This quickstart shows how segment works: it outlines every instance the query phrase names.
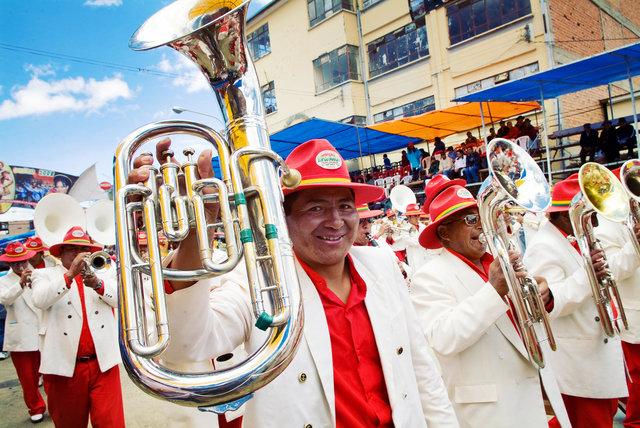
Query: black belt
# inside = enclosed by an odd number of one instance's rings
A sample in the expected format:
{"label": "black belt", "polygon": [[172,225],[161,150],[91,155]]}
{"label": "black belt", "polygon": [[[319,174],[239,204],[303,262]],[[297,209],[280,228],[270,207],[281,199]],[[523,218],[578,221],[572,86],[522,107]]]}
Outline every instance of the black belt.
{"label": "black belt", "polygon": [[96,354],[92,354],[94,355],[91,355],[79,357],[75,360],[78,362],[87,362],[93,360],[97,358]]}

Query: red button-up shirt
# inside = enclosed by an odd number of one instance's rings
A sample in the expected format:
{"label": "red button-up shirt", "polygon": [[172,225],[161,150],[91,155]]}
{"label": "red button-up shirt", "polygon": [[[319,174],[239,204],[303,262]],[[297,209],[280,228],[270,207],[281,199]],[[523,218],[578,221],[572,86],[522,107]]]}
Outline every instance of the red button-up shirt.
{"label": "red button-up shirt", "polygon": [[300,260],[301,265],[314,284],[319,294],[325,313],[330,334],[333,364],[336,422],[337,428],[381,427],[388,428],[393,427],[389,400],[375,337],[364,300],[367,290],[366,284],[354,268],[351,259],[348,255],[346,260],[350,273],[351,289],[346,303],[342,302],[327,286],[326,281]]}

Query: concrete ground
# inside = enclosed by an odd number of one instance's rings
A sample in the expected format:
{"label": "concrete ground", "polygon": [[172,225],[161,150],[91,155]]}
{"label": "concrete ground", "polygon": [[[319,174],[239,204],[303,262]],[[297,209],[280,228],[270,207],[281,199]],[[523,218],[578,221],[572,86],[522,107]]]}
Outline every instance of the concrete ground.
{"label": "concrete ground", "polygon": [[[163,427],[192,428],[218,428],[217,419],[215,415],[208,413],[203,413],[194,408],[187,408],[152,397],[143,392],[130,380],[123,367],[120,365],[120,371],[123,395],[125,421],[127,428],[150,428]],[[0,361],[0,428],[23,428],[35,426],[30,422],[28,412],[22,397],[22,391],[14,367],[10,359]],[[43,423],[35,425],[41,428],[53,428],[54,424],[47,411]],[[47,400],[42,386],[40,391]]]}
{"label": "concrete ground", "polygon": [[[200,412],[196,409],[184,407],[163,401],[150,396],[143,392],[130,380],[122,365],[120,371],[122,386],[126,427],[132,428],[154,428],[158,427],[183,428],[218,428],[216,415]],[[29,421],[27,409],[22,398],[22,391],[13,365],[10,359],[0,361],[0,428],[23,428],[35,426]],[[44,421],[36,426],[40,428],[53,428],[54,424],[47,411]],[[616,416],[613,428],[622,428],[623,413],[619,412]],[[44,391],[41,387],[41,392],[44,397]]]}

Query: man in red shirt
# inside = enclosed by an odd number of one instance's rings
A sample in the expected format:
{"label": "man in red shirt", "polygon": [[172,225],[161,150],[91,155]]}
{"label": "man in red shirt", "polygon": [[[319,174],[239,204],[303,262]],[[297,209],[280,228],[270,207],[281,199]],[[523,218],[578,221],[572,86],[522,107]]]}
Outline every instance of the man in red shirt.
{"label": "man in red shirt", "polygon": [[[350,181],[344,160],[327,140],[311,140],[297,147],[287,159],[287,165],[301,172],[302,182],[295,190],[283,189],[286,221],[298,264],[298,273],[305,310],[304,335],[296,355],[281,375],[257,392],[247,404],[243,426],[263,428],[288,426],[341,427],[457,427],[457,422],[443,384],[416,323],[404,280],[390,253],[373,248],[353,246],[359,220],[356,205],[376,200],[381,194],[380,188]],[[250,352],[262,344],[261,334],[253,327],[254,320],[246,287],[246,278],[234,272],[223,279],[220,287],[210,296],[206,280],[195,283],[171,282],[174,292],[167,298],[171,325],[184,326],[178,335],[172,335],[171,348],[162,355],[165,360],[179,363],[199,361],[227,352],[244,340]],[[182,268],[197,252],[191,236],[179,246],[170,268]],[[148,174],[142,166],[152,163],[152,157],[141,157],[133,164],[137,167],[128,178],[134,182],[146,181]],[[201,176],[211,176],[210,158],[201,155],[198,164]],[[160,153],[167,146],[162,141],[157,148]]]}
{"label": "man in red shirt", "polygon": [[61,260],[62,265],[35,270],[32,275],[32,295],[35,306],[43,310],[43,321],[41,329],[44,333],[41,349],[42,357],[40,371],[43,375],[50,413],[56,427],[86,427],[90,418],[93,427],[124,427],[123,405],[118,367],[120,357],[117,345],[117,325],[113,311],[117,304],[115,269],[110,269],[98,275],[86,269],[86,258],[103,247],[94,244],[81,227],[73,227],[65,235],[61,242],[50,247],[50,253]]}

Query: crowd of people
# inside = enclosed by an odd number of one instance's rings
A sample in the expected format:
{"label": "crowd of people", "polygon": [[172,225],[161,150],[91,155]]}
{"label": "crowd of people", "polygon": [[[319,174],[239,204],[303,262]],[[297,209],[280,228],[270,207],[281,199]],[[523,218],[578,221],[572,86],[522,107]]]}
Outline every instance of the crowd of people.
{"label": "crowd of people", "polygon": [[635,128],[623,117],[617,120],[617,127],[614,127],[611,121],[607,120],[602,123],[602,127],[600,133],[593,129],[590,123],[585,123],[579,139],[580,149],[580,163],[583,164],[588,161],[602,163],[606,164],[615,162],[621,159],[621,150],[627,148],[626,159],[632,159],[636,143]]}
{"label": "crowd of people", "polygon": [[[612,427],[619,400],[626,400],[626,427],[640,423],[640,360],[639,356],[640,300],[636,285],[640,275],[640,259],[623,224],[602,222],[594,229],[603,246],[588,256],[597,278],[612,274],[617,278],[630,328],[611,338],[603,333],[585,264],[568,216],[569,202],[580,190],[575,174],[553,186],[551,207],[544,214],[504,215],[506,232],[518,243],[508,254],[490,254],[477,200],[467,189],[468,180],[440,172],[426,182],[424,205],[410,203],[400,211],[371,210],[370,204],[383,196],[381,187],[351,181],[344,159],[327,140],[312,140],[296,146],[285,162],[302,175],[298,187],[283,189],[285,217],[306,317],[296,354],[280,375],[257,391],[241,410],[220,419],[221,426],[270,427],[569,427]],[[125,426],[118,372],[117,328],[113,308],[118,307],[114,269],[98,274],[86,267],[87,256],[100,249],[80,227],[73,227],[48,252],[53,259],[34,258],[47,250],[39,239],[10,244],[0,259],[9,262],[12,271],[0,279],[0,301],[8,310],[5,350],[11,353],[32,422],[40,421],[47,407],[56,427],[96,426]],[[242,347],[249,355],[263,346],[265,333],[257,327],[246,272],[241,266],[226,275],[197,281],[164,281],[172,339],[161,360],[172,367],[203,367]],[[521,259],[525,261],[516,278],[534,277],[557,344],[556,352],[544,343],[540,344],[546,364],[537,364],[530,355],[502,264]],[[201,268],[197,234],[193,230],[165,259],[163,265],[178,270]],[[467,171],[477,142],[469,141],[452,159],[444,149],[438,154],[453,172]],[[128,179],[133,183],[146,183],[154,157],[145,153],[135,159]],[[197,166],[200,177],[213,176],[209,152],[198,157]],[[47,406],[38,392],[39,375],[43,374]],[[157,145],[158,154],[169,148],[170,141],[164,140]],[[218,216],[216,209],[205,212],[212,223]],[[633,239],[640,239],[640,225],[634,226]],[[463,174],[472,181],[473,171]]]}

